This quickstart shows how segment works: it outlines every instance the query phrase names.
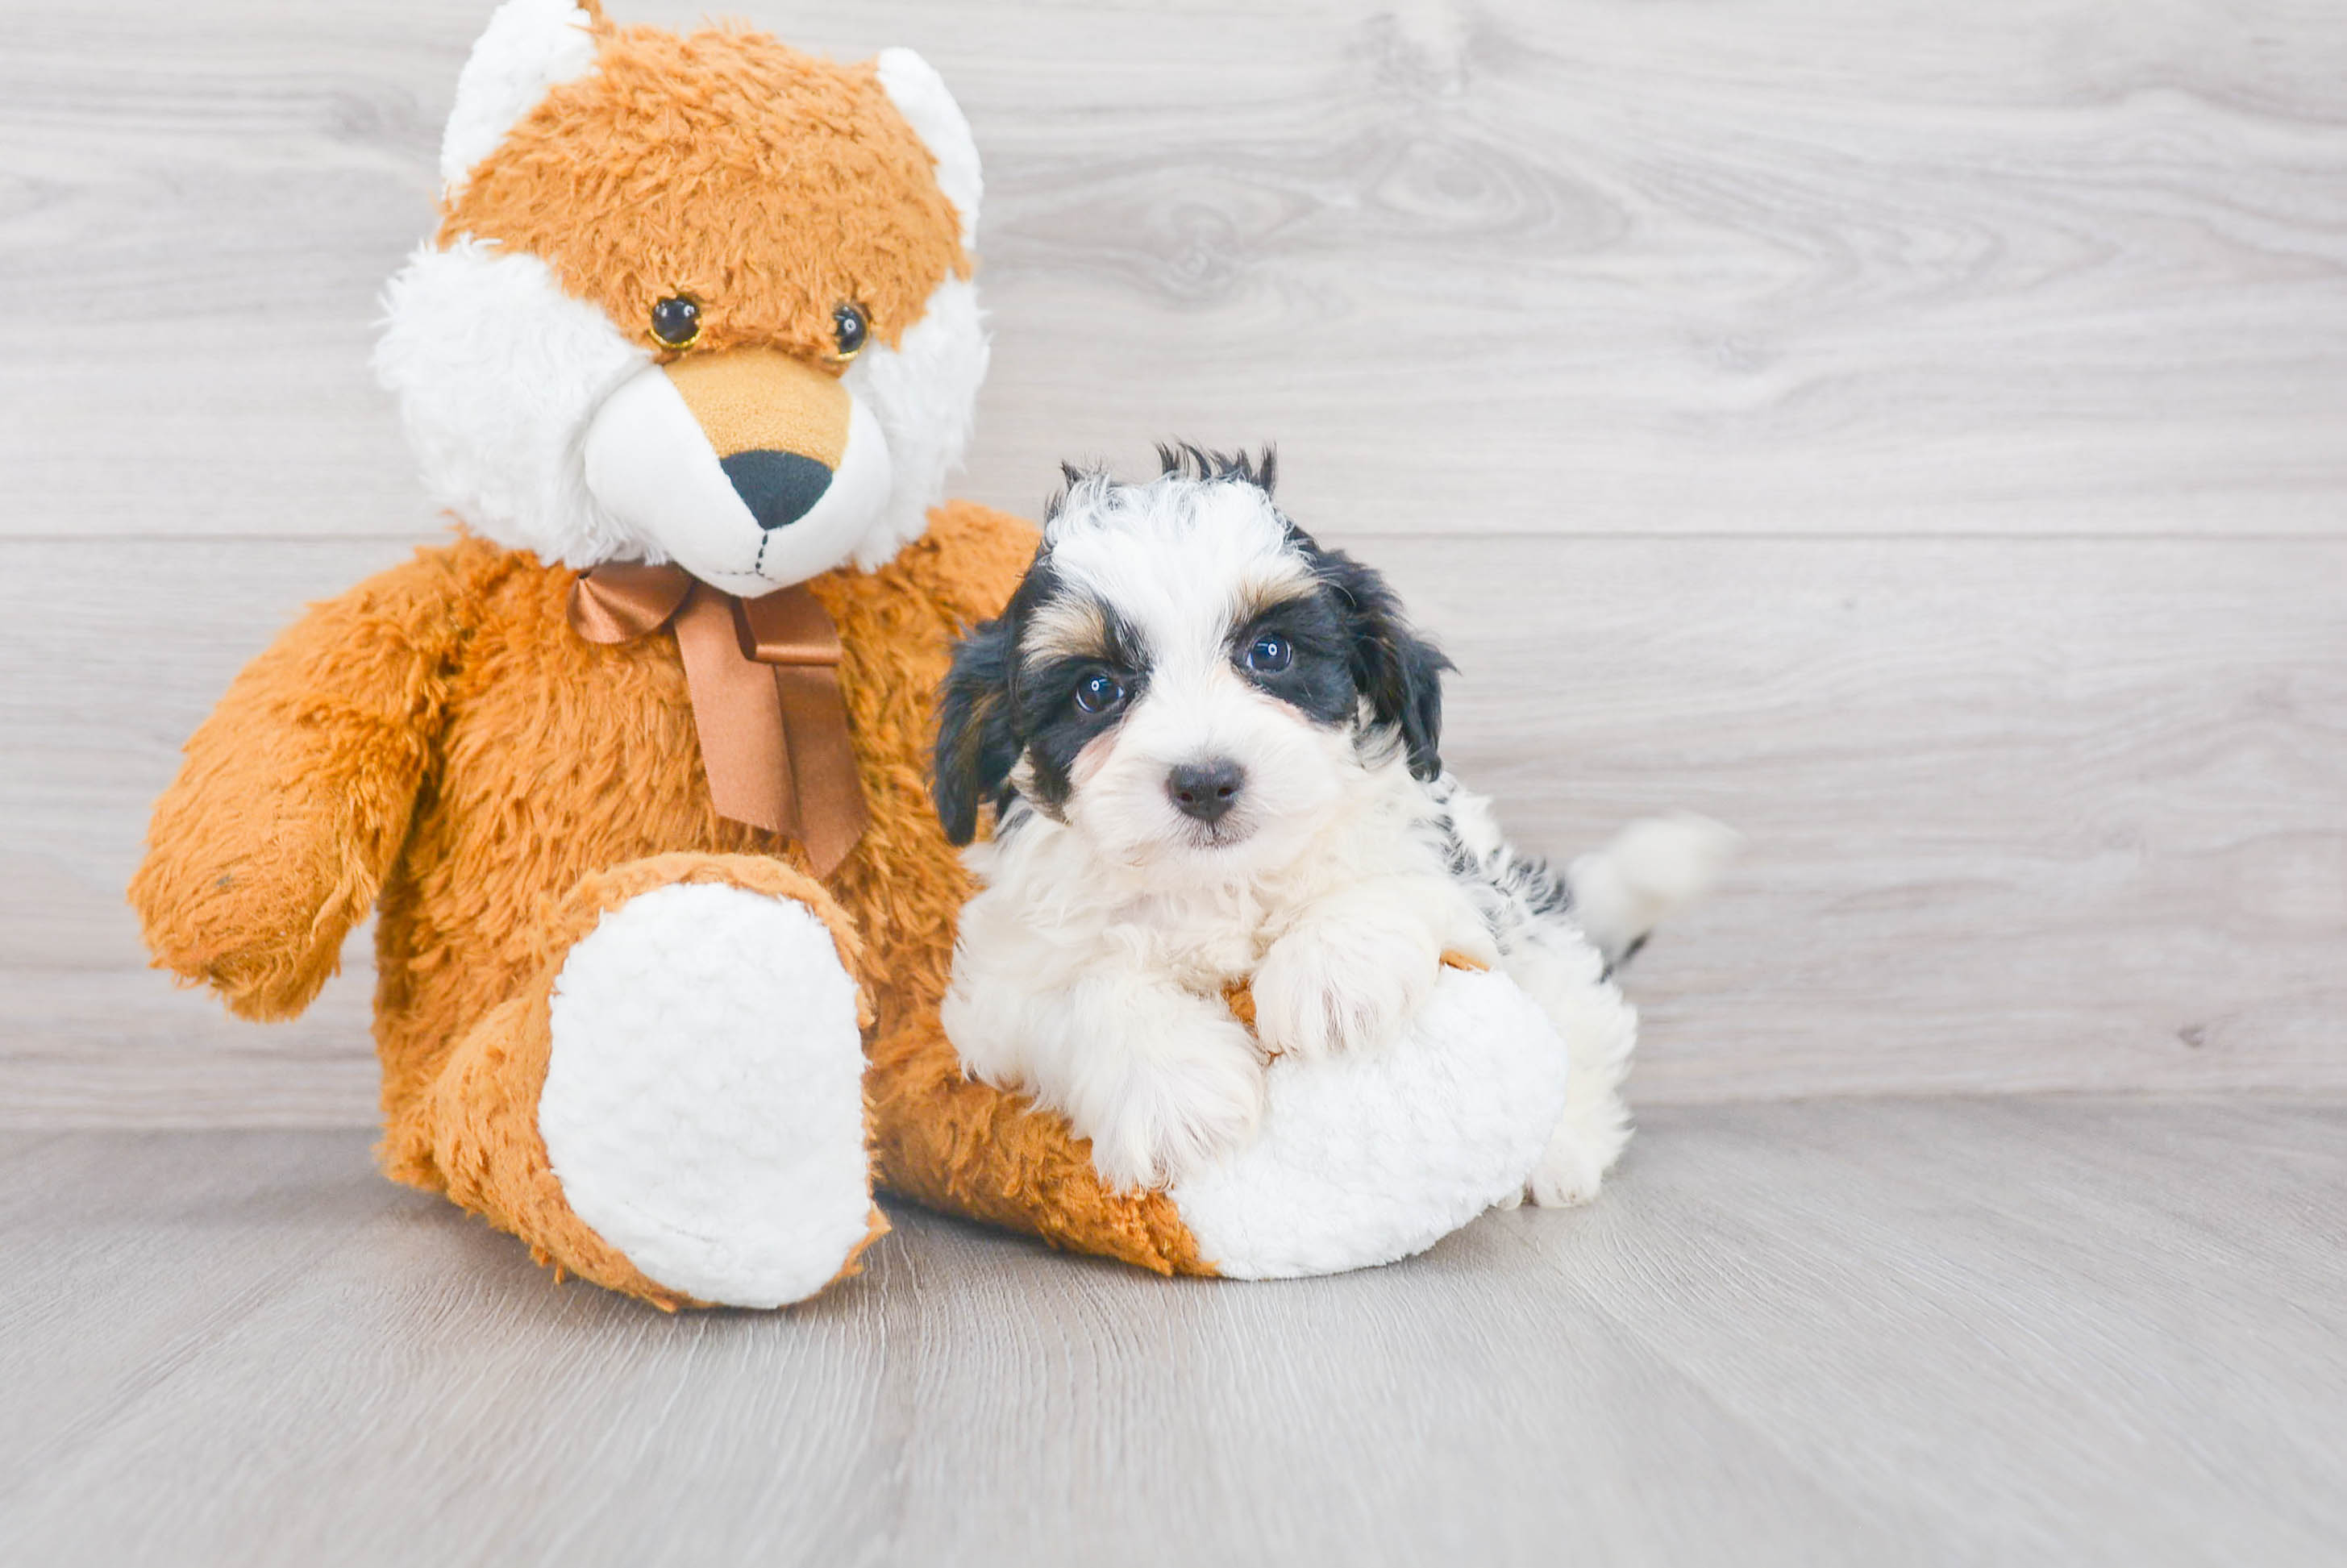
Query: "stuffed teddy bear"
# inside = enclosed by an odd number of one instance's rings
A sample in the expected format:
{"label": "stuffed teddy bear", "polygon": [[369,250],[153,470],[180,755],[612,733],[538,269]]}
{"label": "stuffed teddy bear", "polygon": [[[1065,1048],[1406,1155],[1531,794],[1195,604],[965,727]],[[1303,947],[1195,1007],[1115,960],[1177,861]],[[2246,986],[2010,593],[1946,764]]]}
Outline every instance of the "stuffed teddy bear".
{"label": "stuffed teddy bear", "polygon": [[[318,993],[354,924],[375,911],[383,1168],[482,1215],[553,1267],[659,1305],[779,1306],[819,1293],[885,1231],[875,1183],[907,1199],[1164,1273],[1287,1274],[1380,1262],[1418,1249],[1522,1189],[1563,1098],[1567,1053],[1541,1009],[1494,974],[1450,975],[1409,1041],[1380,1060],[1281,1074],[1264,1139],[1243,1158],[1176,1193],[1111,1191],[1061,1121],[965,1077],[938,1020],[966,877],[927,794],[933,702],[955,636],[999,612],[1038,543],[1027,523],[941,495],[966,440],[988,354],[970,273],[981,174],[968,125],[934,70],[907,50],[838,66],[736,28],[679,34],[612,25],[591,0],[508,0],[471,53],[444,137],[440,228],[391,283],[376,364],[455,538],[313,610],[244,670],[188,745],[130,892],[157,961],[257,1020],[294,1016]],[[1593,969],[1585,1030],[1604,1050],[1625,1044],[1630,1016]]]}

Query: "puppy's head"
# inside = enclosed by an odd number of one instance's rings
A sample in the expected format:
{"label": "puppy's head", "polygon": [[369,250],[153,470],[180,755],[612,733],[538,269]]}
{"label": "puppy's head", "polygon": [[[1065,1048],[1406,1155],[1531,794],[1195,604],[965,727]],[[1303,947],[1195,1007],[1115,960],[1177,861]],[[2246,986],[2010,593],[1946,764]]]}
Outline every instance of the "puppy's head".
{"label": "puppy's head", "polygon": [[1405,766],[1420,779],[1437,775],[1442,655],[1411,631],[1381,577],[1296,528],[1273,505],[1275,461],[1163,448],[1163,474],[1143,485],[1069,469],[1069,488],[1053,507],[1038,558],[1001,618],[980,628],[958,648],[941,701],[934,792],[948,835],[958,844],[974,837],[982,803],[1006,812],[1017,802],[1067,825],[1113,863],[1189,880],[1245,877],[1288,863],[1342,802],[1383,769]]}

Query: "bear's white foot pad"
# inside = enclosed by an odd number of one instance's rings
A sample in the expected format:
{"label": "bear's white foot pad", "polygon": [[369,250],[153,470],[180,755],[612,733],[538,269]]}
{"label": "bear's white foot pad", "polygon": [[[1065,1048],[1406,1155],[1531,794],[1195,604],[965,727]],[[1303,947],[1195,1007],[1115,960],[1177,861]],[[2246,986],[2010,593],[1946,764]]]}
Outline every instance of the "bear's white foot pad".
{"label": "bear's white foot pad", "polygon": [[1512,980],[1500,974],[1444,970],[1424,1007],[1399,1040],[1310,1061],[1283,1057],[1270,1068],[1261,1133],[1250,1147],[1175,1184],[1170,1194],[1204,1255],[1227,1277],[1263,1278],[1323,1274],[1383,1264],[1420,1252],[1489,1208],[1516,1202],[1563,1110],[1567,1084],[1567,1048],[1549,1017]]}
{"label": "bear's white foot pad", "polygon": [[653,1282],[707,1302],[766,1308],[807,1298],[833,1280],[869,1235],[870,1197],[856,990],[824,924],[801,905],[718,884],[677,884],[641,894],[610,913],[570,951],[550,999],[552,1047],[538,1123],[554,1173],[576,1214]]}

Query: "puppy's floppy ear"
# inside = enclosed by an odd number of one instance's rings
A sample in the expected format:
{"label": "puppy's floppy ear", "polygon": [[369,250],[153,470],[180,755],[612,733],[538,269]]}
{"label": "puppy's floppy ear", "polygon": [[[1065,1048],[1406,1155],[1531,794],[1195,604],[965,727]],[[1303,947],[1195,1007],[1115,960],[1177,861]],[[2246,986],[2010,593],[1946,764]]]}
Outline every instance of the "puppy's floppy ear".
{"label": "puppy's floppy ear", "polygon": [[1010,616],[983,623],[957,647],[940,694],[932,784],[933,798],[950,843],[966,845],[975,837],[979,806],[1001,789],[1019,756],[1010,685],[1015,657],[1016,630]]}
{"label": "puppy's floppy ear", "polygon": [[1375,723],[1399,730],[1411,774],[1421,780],[1432,780],[1440,774],[1441,673],[1456,666],[1431,643],[1412,630],[1395,595],[1379,574],[1337,550],[1320,552],[1320,575],[1345,604],[1348,630],[1351,641],[1350,669],[1356,686],[1369,702]]}

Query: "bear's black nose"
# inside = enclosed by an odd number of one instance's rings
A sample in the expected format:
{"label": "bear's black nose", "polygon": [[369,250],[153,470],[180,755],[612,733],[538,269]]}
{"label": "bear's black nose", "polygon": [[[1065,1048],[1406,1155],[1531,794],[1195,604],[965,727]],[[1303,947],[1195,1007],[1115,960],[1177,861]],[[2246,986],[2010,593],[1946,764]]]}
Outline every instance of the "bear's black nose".
{"label": "bear's black nose", "polygon": [[823,463],[796,453],[769,449],[752,449],[723,458],[721,467],[761,528],[772,531],[802,518],[825,494],[833,477],[833,470]]}
{"label": "bear's black nose", "polygon": [[1227,758],[1219,758],[1178,765],[1169,771],[1166,786],[1168,795],[1178,811],[1203,823],[1213,824],[1228,813],[1244,789],[1245,772],[1237,763]]}

